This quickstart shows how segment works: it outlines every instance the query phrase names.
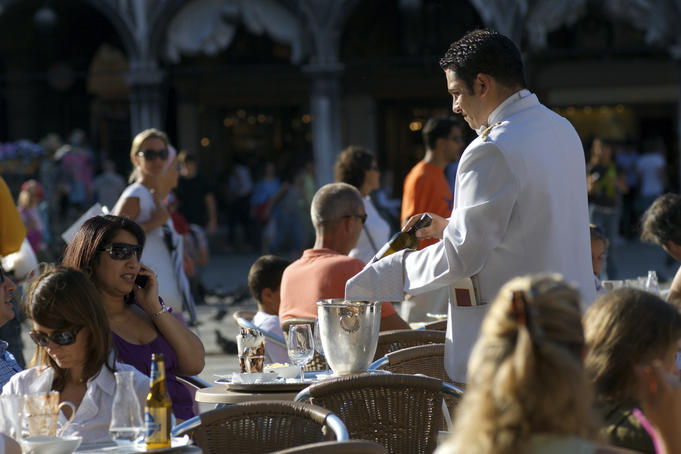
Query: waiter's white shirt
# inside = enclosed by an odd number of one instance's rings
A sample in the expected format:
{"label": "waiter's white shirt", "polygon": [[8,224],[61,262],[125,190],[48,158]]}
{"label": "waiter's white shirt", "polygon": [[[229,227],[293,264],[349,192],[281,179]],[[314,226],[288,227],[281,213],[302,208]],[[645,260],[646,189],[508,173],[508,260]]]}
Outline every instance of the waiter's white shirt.
{"label": "waiter's white shirt", "polygon": [[[478,274],[482,303],[490,303],[502,285],[513,277],[540,272],[557,272],[580,289],[585,306],[596,298],[591,265],[585,162],[582,145],[577,133],[569,122],[539,103],[537,97],[527,90],[521,90],[508,98],[490,114],[487,125],[496,125],[487,132],[486,137],[479,136],[463,152],[457,171],[453,210],[441,242],[419,251],[389,257],[367,268],[347,282],[346,297],[352,299],[393,299],[396,295],[386,288],[387,283],[403,282],[401,291],[417,294],[450,285],[456,281]],[[461,307],[452,305],[450,300],[445,360],[448,374],[455,381],[465,382],[466,364],[488,306]],[[369,295],[372,287],[378,288],[379,294]],[[379,285],[373,282],[380,273]]]}

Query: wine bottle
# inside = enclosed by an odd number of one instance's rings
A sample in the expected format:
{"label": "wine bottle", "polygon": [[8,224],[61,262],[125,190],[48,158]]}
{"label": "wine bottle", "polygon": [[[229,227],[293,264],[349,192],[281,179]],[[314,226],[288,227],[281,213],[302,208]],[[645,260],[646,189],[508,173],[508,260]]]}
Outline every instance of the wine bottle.
{"label": "wine bottle", "polygon": [[416,237],[416,231],[430,225],[432,221],[432,217],[427,213],[423,214],[409,230],[405,231],[400,231],[394,234],[390,240],[381,248],[371,260],[370,263],[373,263],[387,256],[404,249],[416,249],[418,246],[418,241]]}
{"label": "wine bottle", "polygon": [[144,418],[145,428],[145,441],[147,449],[153,449],[168,448],[172,445],[170,436],[171,422],[172,404],[166,388],[164,357],[162,353],[153,353],[152,358],[150,380],[150,390],[146,398]]}

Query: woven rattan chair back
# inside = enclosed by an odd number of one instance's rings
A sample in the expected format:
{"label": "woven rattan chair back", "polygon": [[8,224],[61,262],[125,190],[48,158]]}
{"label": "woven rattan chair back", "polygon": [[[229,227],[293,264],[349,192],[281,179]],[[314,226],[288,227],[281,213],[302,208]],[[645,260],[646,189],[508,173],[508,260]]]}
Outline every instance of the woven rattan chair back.
{"label": "woven rattan chair back", "polygon": [[304,445],[279,451],[271,454],[362,454],[388,454],[388,451],[381,444],[366,440],[349,440],[341,442],[336,441],[322,442]]}
{"label": "woven rattan chair back", "polygon": [[[315,350],[313,357],[307,364],[304,369],[311,371],[316,371],[327,370],[329,367],[324,356]],[[281,322],[283,333],[287,339],[289,326],[295,324],[308,324],[314,333],[314,325],[315,319],[311,318],[289,318]]]}
{"label": "woven rattan chair back", "polygon": [[281,449],[305,444],[338,439],[347,439],[347,433],[344,427],[340,431],[337,424],[341,422],[331,411],[308,403],[281,401],[260,401],[231,405],[203,413],[196,417],[200,422],[185,430],[178,426],[178,430],[173,432],[174,437],[189,434],[205,454],[222,454],[228,452],[257,453],[268,453]]}
{"label": "woven rattan chair back", "polygon": [[[406,374],[422,374],[438,379],[456,386],[461,386],[461,384],[453,382],[448,375],[445,369],[444,362],[444,344],[430,344],[406,348],[390,353],[385,356],[383,361],[377,360],[369,369],[387,370],[393,373]],[[458,396],[445,395],[445,401],[450,415],[452,415],[460,400]]]}
{"label": "woven rattan chair back", "polygon": [[431,377],[396,374],[363,374],[325,380],[312,385],[301,392],[296,398],[300,401],[309,397],[310,402],[333,411],[345,424],[351,439],[361,439],[374,441],[384,446],[392,454],[410,454],[431,453],[435,450],[442,419],[442,393],[444,389],[442,381]]}
{"label": "woven rattan chair back", "polygon": [[427,323],[423,326],[425,330],[430,330],[445,331],[446,333],[448,321],[446,319],[444,320],[440,320],[434,321]]}
{"label": "woven rattan chair back", "polygon": [[432,330],[395,330],[393,331],[387,331],[379,333],[376,351],[374,357],[374,361],[392,352],[406,348],[426,344],[445,343],[445,332]]}

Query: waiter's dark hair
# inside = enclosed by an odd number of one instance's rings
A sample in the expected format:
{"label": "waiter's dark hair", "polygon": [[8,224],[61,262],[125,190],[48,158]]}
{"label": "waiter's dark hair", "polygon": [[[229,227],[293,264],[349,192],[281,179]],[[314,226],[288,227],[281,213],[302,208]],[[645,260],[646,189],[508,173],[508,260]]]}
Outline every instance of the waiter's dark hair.
{"label": "waiter's dark hair", "polygon": [[516,45],[507,37],[495,31],[486,29],[479,29],[467,33],[459,40],[451,44],[449,48],[439,62],[442,69],[452,69],[459,79],[463,80],[469,90],[473,91],[473,83],[478,74],[482,73],[493,77],[499,82],[509,87],[517,87],[524,88],[526,84],[524,79],[522,57]]}
{"label": "waiter's dark hair", "polygon": [[641,219],[641,239],[647,241],[655,243],[661,246],[666,246],[669,241],[673,242],[678,245],[681,245],[681,195],[668,193],[657,198],[645,212]]}

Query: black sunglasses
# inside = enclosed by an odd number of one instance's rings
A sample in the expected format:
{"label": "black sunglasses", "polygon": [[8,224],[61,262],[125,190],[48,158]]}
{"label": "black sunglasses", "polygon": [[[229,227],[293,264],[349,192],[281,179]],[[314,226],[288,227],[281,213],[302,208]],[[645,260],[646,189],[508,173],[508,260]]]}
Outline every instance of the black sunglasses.
{"label": "black sunglasses", "polygon": [[5,282],[5,278],[7,275],[0,262],[0,284],[4,283]]}
{"label": "black sunglasses", "polygon": [[133,254],[137,254],[137,259],[140,260],[142,255],[143,247],[140,245],[136,245],[125,243],[118,243],[114,243],[107,248],[101,248],[97,250],[104,252],[108,252],[110,256],[113,260],[128,260]]}
{"label": "black sunglasses", "polygon": [[70,331],[66,330],[56,332],[49,336],[39,331],[31,330],[30,335],[35,344],[41,347],[47,347],[50,341],[51,341],[60,346],[67,346],[75,343],[78,332],[83,328],[81,326]]}
{"label": "black sunglasses", "polygon": [[137,156],[143,156],[146,161],[150,161],[156,158],[160,158],[162,160],[167,160],[169,155],[168,149],[156,150],[147,149],[145,150],[141,150],[137,152]]}
{"label": "black sunglasses", "polygon": [[353,214],[349,215],[341,216],[344,218],[352,217],[356,217],[361,220],[362,224],[364,225],[366,221],[367,217],[367,214]]}

